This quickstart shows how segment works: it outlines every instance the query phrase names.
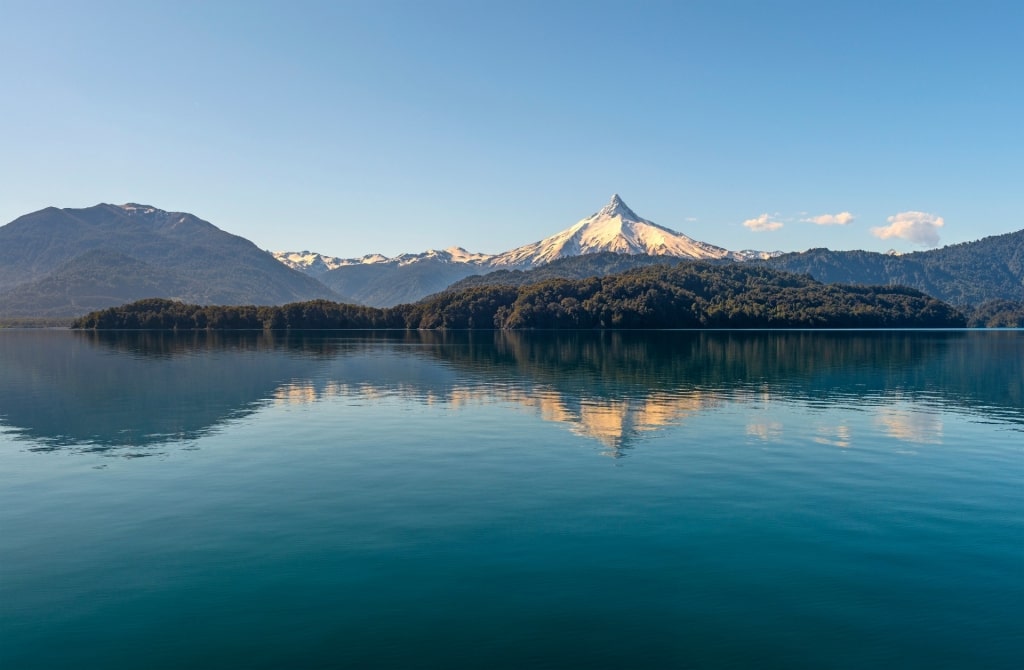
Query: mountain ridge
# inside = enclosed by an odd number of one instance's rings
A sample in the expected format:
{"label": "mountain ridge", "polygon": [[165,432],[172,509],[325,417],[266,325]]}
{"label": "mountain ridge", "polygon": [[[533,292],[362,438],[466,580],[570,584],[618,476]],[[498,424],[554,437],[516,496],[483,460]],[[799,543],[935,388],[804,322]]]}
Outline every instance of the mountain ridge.
{"label": "mountain ridge", "polygon": [[92,207],[63,209],[49,207],[24,215],[0,228],[0,317],[39,316],[76,316],[90,309],[117,304],[127,298],[170,296],[201,302],[279,304],[289,301],[320,298],[345,299],[308,275],[289,269],[247,239],[224,231],[190,213],[166,211],[132,202],[120,205],[101,203]]}
{"label": "mountain ridge", "polygon": [[898,284],[915,288],[957,306],[979,305],[989,300],[1005,300],[1024,302],[1024,230],[1020,230],[929,250],[896,255],[859,250],[837,251],[821,248],[781,255],[761,262],[776,269],[808,274],[825,283],[879,284]]}
{"label": "mountain ridge", "polygon": [[[378,254],[355,259],[330,259],[306,250],[284,260],[189,213],[165,211],[143,203],[101,204],[81,209],[48,207],[20,217],[0,228],[0,318],[65,317],[152,296],[202,304],[274,305],[320,299],[383,307],[414,302],[452,289],[502,284],[519,286],[555,278],[578,279],[620,272],[631,267],[686,262],[693,250],[712,255],[704,262],[723,263],[745,260],[811,276],[824,283],[908,286],[955,305],[973,309],[996,300],[1024,305],[1024,230],[926,251],[902,254],[816,249],[796,253],[734,252],[697,241],[641,218],[616,194],[601,210],[554,235],[500,254],[477,254],[458,247],[387,258]],[[1020,307],[994,304],[977,313],[993,315],[986,322],[1006,322]],[[320,273],[291,269],[285,261],[323,263]],[[644,254],[650,246],[664,255]]]}

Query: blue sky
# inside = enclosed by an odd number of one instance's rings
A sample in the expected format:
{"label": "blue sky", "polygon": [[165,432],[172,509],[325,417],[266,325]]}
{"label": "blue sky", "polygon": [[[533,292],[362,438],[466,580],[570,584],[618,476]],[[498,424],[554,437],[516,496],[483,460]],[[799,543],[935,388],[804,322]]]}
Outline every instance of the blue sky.
{"label": "blue sky", "polygon": [[76,207],[132,201],[195,214],[268,250],[310,249],[334,255],[393,254],[460,245],[473,251],[497,252],[541,239],[598,210],[615,191],[640,215],[698,239],[732,249],[920,249],[1024,229],[1024,2],[1000,2],[768,2],[435,1],[231,2],[0,1],[0,223],[46,206]]}

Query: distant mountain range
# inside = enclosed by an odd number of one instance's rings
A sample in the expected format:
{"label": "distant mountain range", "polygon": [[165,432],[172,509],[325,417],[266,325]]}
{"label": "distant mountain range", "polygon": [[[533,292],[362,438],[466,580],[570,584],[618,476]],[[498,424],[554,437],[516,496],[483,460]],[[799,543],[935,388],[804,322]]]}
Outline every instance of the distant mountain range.
{"label": "distant mountain range", "polygon": [[610,253],[694,260],[729,260],[738,261],[769,258],[780,252],[732,251],[694,239],[639,217],[616,193],[602,209],[568,228],[537,242],[494,255],[471,253],[460,247],[429,251],[419,254],[405,254],[392,258],[376,254],[360,258],[344,259],[307,251],[274,253],[276,258],[290,267],[306,272],[341,294],[350,296],[361,303],[374,306],[388,306],[415,301],[429,294],[441,291],[454,282],[469,276],[482,274],[499,269],[527,270],[563,259],[602,253]]}
{"label": "distant mountain range", "polygon": [[934,250],[900,255],[820,249],[797,253],[734,251],[699,241],[640,217],[616,195],[598,212],[543,240],[494,255],[473,253],[459,247],[388,258],[378,254],[346,259],[309,251],[269,253],[188,213],[165,211],[141,204],[102,205],[81,209],[45,208],[0,227],[0,317],[68,317],[149,297],[171,298],[194,304],[267,305],[322,299],[381,307],[413,302],[448,289],[497,284],[522,285],[553,278],[579,279],[616,273],[637,266],[700,260],[718,263],[751,262],[809,275],[822,282],[880,285],[906,285],[958,306],[974,306],[993,300],[1024,302],[1024,230]]}
{"label": "distant mountain range", "polygon": [[734,252],[693,239],[640,217],[627,206],[617,193],[604,208],[567,229],[539,241],[498,254],[471,253],[460,247],[453,247],[443,250],[430,250],[420,254],[405,254],[392,258],[378,254],[346,259],[308,251],[294,252],[273,252],[276,258],[291,267],[313,274],[320,274],[343,267],[371,264],[384,265],[406,265],[427,260],[474,265],[491,268],[509,267],[528,268],[562,258],[602,252],[669,256],[694,259],[718,259],[747,260],[752,257],[766,257],[772,255],[761,252]]}

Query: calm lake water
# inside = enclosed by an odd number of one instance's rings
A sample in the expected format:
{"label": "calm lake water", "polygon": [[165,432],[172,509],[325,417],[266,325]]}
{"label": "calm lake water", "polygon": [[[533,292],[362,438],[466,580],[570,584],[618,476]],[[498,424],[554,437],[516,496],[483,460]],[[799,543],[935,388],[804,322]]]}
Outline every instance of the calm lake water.
{"label": "calm lake water", "polygon": [[1016,668],[1024,667],[1024,332],[745,332],[201,335],[0,331],[0,668],[52,668]]}

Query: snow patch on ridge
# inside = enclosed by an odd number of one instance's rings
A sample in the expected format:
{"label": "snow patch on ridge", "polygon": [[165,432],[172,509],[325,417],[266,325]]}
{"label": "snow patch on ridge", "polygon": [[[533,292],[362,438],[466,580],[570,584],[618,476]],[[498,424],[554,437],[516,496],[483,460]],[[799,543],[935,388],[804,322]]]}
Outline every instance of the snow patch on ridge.
{"label": "snow patch on ridge", "polygon": [[154,207],[135,203],[126,203],[117,207],[130,214],[142,213],[143,214],[151,214],[158,211],[166,214],[167,213]]}

